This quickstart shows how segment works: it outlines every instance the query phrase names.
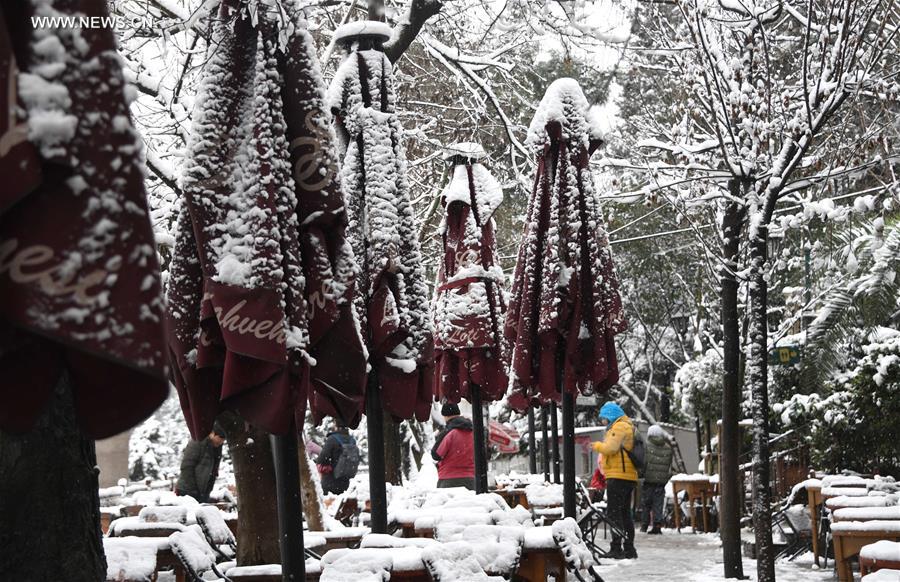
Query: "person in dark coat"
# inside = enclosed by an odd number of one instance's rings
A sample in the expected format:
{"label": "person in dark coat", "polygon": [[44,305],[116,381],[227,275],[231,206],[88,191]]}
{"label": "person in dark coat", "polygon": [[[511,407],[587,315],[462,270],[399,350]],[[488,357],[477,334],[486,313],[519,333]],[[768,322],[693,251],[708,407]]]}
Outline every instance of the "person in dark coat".
{"label": "person in dark coat", "polygon": [[473,432],[474,426],[471,420],[461,416],[459,406],[451,403],[445,403],[442,407],[441,413],[445,421],[445,427],[438,435],[431,451],[432,458],[438,463],[438,488],[463,487],[474,490],[475,486],[474,477],[474,453]]}
{"label": "person in dark coat", "polygon": [[349,434],[349,429],[345,425],[337,424],[335,430],[328,434],[316,460],[317,467],[321,477],[321,482],[324,493],[341,494],[349,488],[351,478],[355,475],[335,475],[335,469],[343,453],[345,448],[356,447],[356,442],[353,436]]}
{"label": "person in dark coat", "polygon": [[218,473],[219,464],[226,435],[224,430],[219,423],[215,423],[213,430],[207,437],[200,441],[191,440],[185,448],[182,459],[179,478],[177,482],[175,491],[177,495],[192,497],[201,503],[207,503]]}
{"label": "person in dark coat", "polygon": [[641,531],[647,532],[651,524],[650,534],[660,534],[664,516],[665,487],[671,477],[671,468],[673,456],[673,448],[670,441],[671,437],[658,425],[653,425],[649,428],[645,456],[645,471],[641,502],[642,514],[642,522]]}

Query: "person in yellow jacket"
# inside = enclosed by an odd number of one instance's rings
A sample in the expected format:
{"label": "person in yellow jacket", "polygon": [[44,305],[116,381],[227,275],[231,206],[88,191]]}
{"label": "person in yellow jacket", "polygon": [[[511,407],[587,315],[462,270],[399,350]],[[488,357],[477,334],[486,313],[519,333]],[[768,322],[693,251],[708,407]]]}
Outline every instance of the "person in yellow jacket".
{"label": "person in yellow jacket", "polygon": [[600,423],[607,427],[603,441],[591,443],[593,450],[602,455],[602,470],[607,480],[606,496],[607,500],[607,517],[625,533],[625,540],[613,533],[611,548],[609,557],[614,559],[637,558],[637,553],[634,546],[635,529],[631,510],[632,498],[638,479],[638,471],[626,451],[631,451],[634,445],[634,428],[631,420],[619,405],[610,401],[603,405],[599,413]]}

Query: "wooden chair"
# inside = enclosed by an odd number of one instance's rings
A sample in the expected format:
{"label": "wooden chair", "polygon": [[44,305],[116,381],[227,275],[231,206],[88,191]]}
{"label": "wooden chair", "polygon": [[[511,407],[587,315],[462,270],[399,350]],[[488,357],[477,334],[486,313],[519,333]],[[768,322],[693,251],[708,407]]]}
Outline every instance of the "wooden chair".
{"label": "wooden chair", "polygon": [[584,582],[589,579],[593,582],[603,582],[602,578],[595,570],[596,564],[590,551],[584,543],[581,530],[574,519],[568,519],[555,523],[552,527],[552,534],[554,541],[564,557],[567,570],[580,582]]}
{"label": "wooden chair", "polygon": [[697,532],[695,501],[700,501],[704,533],[710,531],[709,520],[709,503],[714,499],[714,488],[709,479],[699,478],[695,478],[687,480],[672,480],[672,484],[674,503],[674,519],[676,529],[680,531],[681,523],[678,493],[685,490],[691,514],[691,526],[693,531]]}
{"label": "wooden chair", "polygon": [[210,582],[202,577],[207,572],[213,572],[218,578],[220,582],[227,582],[227,580],[217,567],[216,560],[217,554],[202,537],[193,532],[177,532],[169,536],[169,542],[173,553],[178,560],[189,582]]}
{"label": "wooden chair", "polygon": [[236,540],[233,533],[226,523],[220,510],[215,506],[200,506],[195,512],[197,523],[200,526],[207,541],[214,550],[224,559],[233,559],[236,554]]}
{"label": "wooden chair", "polygon": [[154,582],[156,578],[158,545],[153,539],[132,537],[122,538],[103,538],[104,551],[107,563],[106,582]]}
{"label": "wooden chair", "polygon": [[[871,544],[867,545],[860,549],[859,558],[860,574],[863,576],[883,569],[900,570],[900,543],[882,540]],[[900,575],[896,578],[900,582]]]}
{"label": "wooden chair", "polygon": [[851,560],[858,555],[863,547],[879,540],[886,540],[900,542],[900,522],[894,521],[880,521],[858,522],[851,521],[832,523],[831,528],[837,573],[839,582],[853,582],[853,576],[851,566]]}

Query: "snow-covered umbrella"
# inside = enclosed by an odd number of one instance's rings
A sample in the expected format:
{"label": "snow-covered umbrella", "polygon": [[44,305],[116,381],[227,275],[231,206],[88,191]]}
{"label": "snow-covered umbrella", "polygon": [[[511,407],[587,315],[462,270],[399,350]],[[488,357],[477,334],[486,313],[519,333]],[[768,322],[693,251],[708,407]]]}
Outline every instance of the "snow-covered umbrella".
{"label": "snow-covered umbrella", "polygon": [[32,27],[32,16],[65,17],[82,13],[98,17],[107,14],[104,2],[35,1],[6,4],[0,14],[0,167],[4,183],[0,191],[0,298],[0,428],[12,432],[28,432],[46,408],[62,375],[67,374],[79,425],[92,438],[104,438],[126,430],[148,416],[166,397],[163,307],[155,243],[149,219],[140,158],[140,143],[130,118],[125,82],[111,31]]}
{"label": "snow-covered umbrella", "polygon": [[362,21],[344,25],[335,32],[334,42],[346,49],[346,57],[337,70],[328,92],[328,102],[334,112],[344,147],[341,175],[347,194],[349,222],[348,232],[359,267],[355,305],[368,350],[371,369],[366,401],[373,531],[384,533],[387,527],[382,424],[382,409],[396,418],[425,420],[429,417],[432,398],[432,375],[430,371],[430,333],[427,317],[428,295],[407,179],[407,166],[400,122],[396,113],[391,63],[380,47],[390,36],[390,29],[384,22]]}
{"label": "snow-covered umbrella", "polygon": [[496,250],[494,214],[504,197],[500,185],[481,162],[487,156],[480,144],[460,143],[449,147],[443,156],[454,165],[451,180],[441,194],[441,201],[446,213],[440,227],[443,249],[443,256],[432,306],[436,388],[441,398],[456,404],[464,396],[472,403],[475,447],[475,484],[477,493],[487,492],[487,464],[482,401],[501,399],[509,385],[504,359],[505,349],[501,318],[505,309],[503,290],[504,277]]}
{"label": "snow-covered umbrella", "polygon": [[302,576],[303,566],[296,432],[302,426],[308,398],[317,417],[328,414],[355,425],[360,419],[365,387],[365,353],[352,310],[355,264],[351,248],[344,236],[346,217],[339,181],[330,114],[324,104],[324,86],[305,21],[293,3],[259,3],[235,9],[223,1],[213,29],[210,55],[198,96],[182,179],[185,196],[179,219],[168,290],[171,329],[170,348],[177,366],[175,378],[185,415],[194,438],[206,434],[220,410],[235,409],[246,420],[272,433],[279,504],[284,575]]}
{"label": "snow-covered umbrella", "polygon": [[563,408],[565,507],[567,515],[574,515],[574,396],[580,392],[604,393],[618,380],[614,336],[625,329],[626,324],[609,246],[589,164],[590,155],[600,144],[599,136],[589,121],[589,106],[576,80],[564,78],[550,84],[529,128],[527,144],[537,155],[537,171],[524,231],[524,239],[519,251],[505,330],[511,346],[512,405],[521,408],[539,402],[562,400]]}

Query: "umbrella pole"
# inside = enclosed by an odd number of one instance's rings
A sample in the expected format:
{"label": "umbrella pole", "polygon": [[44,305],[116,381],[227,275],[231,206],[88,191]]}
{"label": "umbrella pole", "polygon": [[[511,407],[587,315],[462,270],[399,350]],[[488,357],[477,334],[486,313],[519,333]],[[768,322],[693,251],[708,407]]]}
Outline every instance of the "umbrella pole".
{"label": "umbrella pole", "polygon": [[541,406],[542,444],[541,442],[542,454],[542,470],[544,474],[544,478],[546,482],[550,482],[550,469],[549,446],[548,421],[548,407],[546,404]]}
{"label": "umbrella pole", "polygon": [[533,407],[529,405],[527,410],[528,430],[529,454],[529,474],[537,474],[537,456],[535,435],[536,429],[535,416]]}
{"label": "umbrella pole", "polygon": [[559,446],[558,415],[558,408],[555,402],[552,402],[550,411],[551,415],[551,428],[552,436],[551,440],[553,467],[553,482],[557,484],[561,482],[560,475],[560,463],[561,463]]}
{"label": "umbrella pole", "polygon": [[292,422],[289,432],[286,436],[270,435],[272,448],[277,492],[277,505],[282,573],[282,580],[296,582],[305,580],[305,559],[303,535],[303,525],[297,438],[295,426]]}
{"label": "umbrella pole", "polygon": [[565,390],[563,396],[563,446],[564,494],[564,516],[576,518],[575,485],[575,455],[574,396]]}
{"label": "umbrella pole", "polygon": [[484,420],[481,393],[480,387],[476,384],[472,384],[471,389],[473,425],[475,477],[475,491],[479,494],[487,492],[488,479],[487,478],[487,464],[485,440]]}
{"label": "umbrella pole", "polygon": [[368,386],[366,392],[366,406],[369,474],[371,514],[371,533],[387,534],[387,510],[385,479],[385,462],[383,424],[383,415],[381,403],[381,392],[377,375],[377,370],[373,368],[369,376]]}

